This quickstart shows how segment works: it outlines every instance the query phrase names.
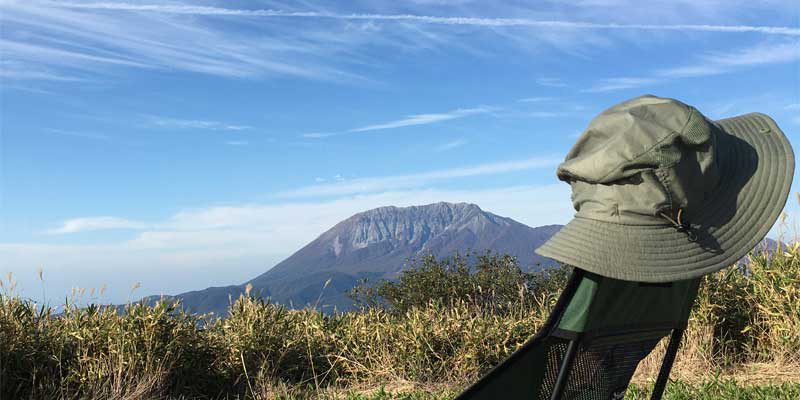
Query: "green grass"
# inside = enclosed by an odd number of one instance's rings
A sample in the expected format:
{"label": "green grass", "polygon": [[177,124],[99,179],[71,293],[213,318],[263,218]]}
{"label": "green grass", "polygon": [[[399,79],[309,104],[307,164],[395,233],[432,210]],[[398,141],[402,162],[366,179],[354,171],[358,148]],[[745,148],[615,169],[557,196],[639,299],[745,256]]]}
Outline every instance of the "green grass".
{"label": "green grass", "polygon": [[[800,383],[787,383],[776,385],[742,385],[732,380],[712,380],[697,384],[692,384],[684,382],[671,382],[666,389],[664,400],[700,400],[713,399],[736,400],[795,400],[800,399]],[[625,399],[644,400],[650,398],[650,387],[644,387],[633,384],[629,389]]]}
{"label": "green grass", "polygon": [[[712,379],[705,382],[694,384],[679,381],[670,383],[664,393],[663,400],[795,400],[800,399],[800,383],[793,383],[758,385],[743,385],[731,380],[724,380]],[[403,391],[392,393],[383,389],[380,389],[371,394],[346,393],[334,398],[345,400],[439,400],[452,399],[458,392],[454,390],[428,392],[424,391]],[[626,394],[626,400],[649,400],[652,387],[634,384],[630,386]],[[318,397],[311,391],[308,395],[276,397],[283,400],[304,400]]]}

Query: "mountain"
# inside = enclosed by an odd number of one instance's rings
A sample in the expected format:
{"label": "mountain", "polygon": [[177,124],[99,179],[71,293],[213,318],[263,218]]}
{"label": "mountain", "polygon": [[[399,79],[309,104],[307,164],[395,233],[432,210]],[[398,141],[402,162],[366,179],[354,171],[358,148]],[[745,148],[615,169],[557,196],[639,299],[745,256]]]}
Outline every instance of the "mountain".
{"label": "mountain", "polygon": [[553,262],[534,253],[535,249],[559,230],[560,224],[532,228],[508,218],[489,213],[473,204],[461,203],[443,203],[406,207],[382,207],[359,213],[339,223],[299,250],[261,275],[241,285],[211,288],[176,295],[188,310],[201,313],[212,312],[223,316],[231,298],[236,299],[248,284],[252,284],[252,292],[276,302],[299,308],[310,304],[326,310],[350,308],[351,303],[346,294],[362,277],[371,280],[396,278],[401,270],[408,266],[408,260],[430,254],[440,258],[469,250],[481,251],[490,250],[500,253],[514,255],[527,270],[535,270]]}

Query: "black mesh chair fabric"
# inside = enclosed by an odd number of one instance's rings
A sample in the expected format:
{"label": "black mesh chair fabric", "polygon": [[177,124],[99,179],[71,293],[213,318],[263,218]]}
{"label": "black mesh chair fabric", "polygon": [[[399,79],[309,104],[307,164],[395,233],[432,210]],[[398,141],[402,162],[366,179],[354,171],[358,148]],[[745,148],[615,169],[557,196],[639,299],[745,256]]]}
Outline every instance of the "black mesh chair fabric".
{"label": "black mesh chair fabric", "polygon": [[[581,345],[575,358],[563,390],[562,399],[589,400],[599,400],[622,399],[630,381],[640,361],[646,357],[658,343],[660,339],[647,339],[640,341],[636,341],[617,344],[599,344]],[[569,341],[561,339],[555,341],[549,346],[545,372],[537,399],[549,400],[553,394],[558,373],[563,362]]]}

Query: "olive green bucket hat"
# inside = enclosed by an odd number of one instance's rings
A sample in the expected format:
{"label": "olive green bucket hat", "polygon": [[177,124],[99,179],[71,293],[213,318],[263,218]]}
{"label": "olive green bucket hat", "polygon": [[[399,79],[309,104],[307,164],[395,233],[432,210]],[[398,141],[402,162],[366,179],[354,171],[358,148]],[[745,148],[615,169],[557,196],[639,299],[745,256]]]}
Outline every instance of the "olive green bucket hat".
{"label": "olive green bucket hat", "polygon": [[709,120],[694,108],[676,100],[647,95],[611,107],[592,120],[557,170],[557,177],[571,185],[575,217],[547,242],[535,251],[539,254],[610,278],[647,282],[665,282],[695,278],[732,265],[761,241],[774,224],[784,207],[790,188],[794,167],[793,151],[787,139],[772,119],[764,114],[753,113],[715,121]]}

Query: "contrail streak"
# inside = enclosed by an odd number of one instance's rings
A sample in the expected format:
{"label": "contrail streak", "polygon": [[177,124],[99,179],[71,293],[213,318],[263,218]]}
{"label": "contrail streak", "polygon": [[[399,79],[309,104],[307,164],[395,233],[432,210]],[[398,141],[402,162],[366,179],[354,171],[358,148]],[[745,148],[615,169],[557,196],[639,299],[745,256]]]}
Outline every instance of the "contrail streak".
{"label": "contrail streak", "polygon": [[345,14],[310,12],[290,12],[268,9],[247,10],[203,6],[114,3],[47,3],[57,7],[77,9],[108,10],[139,12],[154,12],[158,13],[215,16],[265,17],[280,18],[310,18],[348,20],[394,21],[409,21],[429,24],[486,27],[527,27],[573,29],[616,30],[674,31],[723,32],[734,33],[758,33],[772,35],[800,36],[800,28],[772,26],[684,24],[669,25],[597,23],[559,20],[541,20],[514,18],[447,17],[407,14]]}

